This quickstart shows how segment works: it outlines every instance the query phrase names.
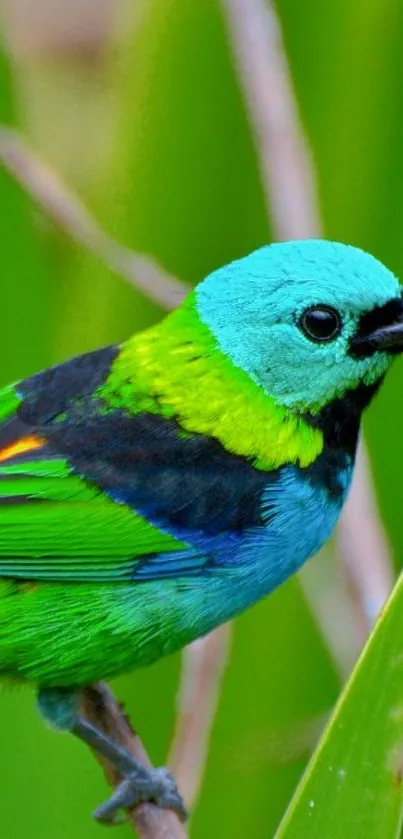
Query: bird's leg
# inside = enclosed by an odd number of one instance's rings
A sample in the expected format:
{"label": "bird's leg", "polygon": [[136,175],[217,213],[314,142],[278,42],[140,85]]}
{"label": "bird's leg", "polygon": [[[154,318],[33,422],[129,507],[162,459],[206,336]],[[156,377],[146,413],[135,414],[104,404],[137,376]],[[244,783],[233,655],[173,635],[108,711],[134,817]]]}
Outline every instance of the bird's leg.
{"label": "bird's leg", "polygon": [[52,688],[40,689],[38,700],[38,706],[45,719],[57,729],[70,732],[85,742],[112,765],[124,777],[108,801],[98,807],[94,814],[98,820],[108,824],[118,822],[117,814],[120,809],[131,808],[142,802],[153,802],[162,807],[174,809],[183,820],[186,816],[186,811],[174,779],[166,768],[146,768],[127,751],[79,714],[79,697],[74,691]]}

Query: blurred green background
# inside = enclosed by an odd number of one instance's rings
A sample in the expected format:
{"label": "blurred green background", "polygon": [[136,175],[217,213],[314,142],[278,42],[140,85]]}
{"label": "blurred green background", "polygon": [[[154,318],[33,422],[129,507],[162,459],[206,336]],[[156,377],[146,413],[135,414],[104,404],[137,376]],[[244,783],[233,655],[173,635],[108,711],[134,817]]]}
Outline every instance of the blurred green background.
{"label": "blurred green background", "polygon": [[[0,121],[16,126],[79,193],[106,229],[127,246],[154,256],[170,271],[191,283],[213,268],[270,240],[254,145],[232,60],[220,4],[215,0],[70,0],[0,0],[2,47],[0,70]],[[342,0],[335,2],[277,0],[303,121],[315,156],[326,236],[360,245],[381,258],[403,278],[403,8],[397,0]],[[271,838],[311,752],[321,726],[338,693],[342,677],[325,644],[318,622],[295,580],[237,620],[231,658],[224,680],[201,797],[190,826],[191,839],[254,837]],[[53,226],[0,168],[0,287],[1,291],[0,374],[3,383],[74,354],[124,337],[160,316],[160,310]],[[0,776],[1,828],[5,837],[96,839],[103,830],[91,821],[90,812],[108,793],[101,772],[89,752],[71,739],[45,730],[35,711],[32,692],[4,686],[0,694]],[[379,501],[397,564],[403,553],[400,501],[401,392],[403,365],[398,363],[365,422]],[[114,683],[156,763],[164,761],[172,734],[180,660],[178,656]],[[132,836],[129,827],[122,827],[119,836]]]}

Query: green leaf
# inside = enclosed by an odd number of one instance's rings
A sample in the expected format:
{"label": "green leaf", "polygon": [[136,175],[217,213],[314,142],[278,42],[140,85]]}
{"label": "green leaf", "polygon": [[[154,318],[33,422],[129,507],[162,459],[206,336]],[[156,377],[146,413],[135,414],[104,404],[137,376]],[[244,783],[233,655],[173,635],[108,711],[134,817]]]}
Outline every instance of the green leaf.
{"label": "green leaf", "polygon": [[276,839],[301,839],[308,836],[313,839],[394,839],[400,837],[403,812],[403,578],[401,577],[351,676],[276,835]]}

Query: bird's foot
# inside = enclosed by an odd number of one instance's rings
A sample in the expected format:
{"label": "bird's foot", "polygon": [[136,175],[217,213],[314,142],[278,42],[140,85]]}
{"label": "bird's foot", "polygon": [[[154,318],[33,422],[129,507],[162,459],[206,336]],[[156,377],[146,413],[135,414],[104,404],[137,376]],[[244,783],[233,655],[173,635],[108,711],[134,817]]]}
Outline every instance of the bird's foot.
{"label": "bird's foot", "polygon": [[165,768],[153,768],[147,769],[133,761],[133,772],[128,772],[109,799],[98,807],[94,814],[97,820],[107,825],[120,823],[125,819],[117,817],[120,809],[133,808],[142,803],[147,802],[154,803],[163,808],[169,808],[174,810],[181,820],[185,820],[187,815],[183,800],[178,791],[174,776]]}
{"label": "bird's foot", "polygon": [[174,809],[183,821],[187,816],[183,800],[178,791],[174,778],[166,768],[148,768],[135,759],[127,750],[114,741],[106,734],[80,715],[78,709],[78,696],[72,691],[57,689],[45,689],[40,691],[38,701],[39,708],[47,720],[60,730],[69,731],[86,743],[113,766],[123,778],[109,799],[95,811],[95,818],[106,824],[117,824],[123,820],[118,817],[119,810],[134,807],[141,803],[152,802],[163,808]]}

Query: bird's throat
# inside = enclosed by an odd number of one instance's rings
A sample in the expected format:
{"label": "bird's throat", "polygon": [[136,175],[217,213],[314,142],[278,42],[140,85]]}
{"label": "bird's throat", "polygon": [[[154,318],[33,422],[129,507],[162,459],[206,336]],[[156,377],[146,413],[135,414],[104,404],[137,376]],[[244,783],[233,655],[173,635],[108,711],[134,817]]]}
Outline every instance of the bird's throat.
{"label": "bird's throat", "polygon": [[269,470],[287,463],[297,463],[304,467],[313,462],[323,448],[323,435],[321,429],[313,427],[310,423],[279,405],[228,358],[223,354],[210,330],[200,321],[194,303],[194,298],[191,294],[181,307],[155,326],[133,337],[123,348],[113,365],[111,374],[99,394],[109,408],[118,407],[135,414],[146,412],[176,419],[184,434],[198,433],[217,438],[229,452],[251,458],[258,469]]}
{"label": "bird's throat", "polygon": [[361,417],[363,412],[376,394],[382,382],[383,376],[375,382],[371,384],[360,383],[357,387],[346,392],[343,397],[332,400],[315,416],[306,414],[306,419],[313,427],[320,428],[323,435],[325,449],[343,451],[354,459],[356,451]]}

